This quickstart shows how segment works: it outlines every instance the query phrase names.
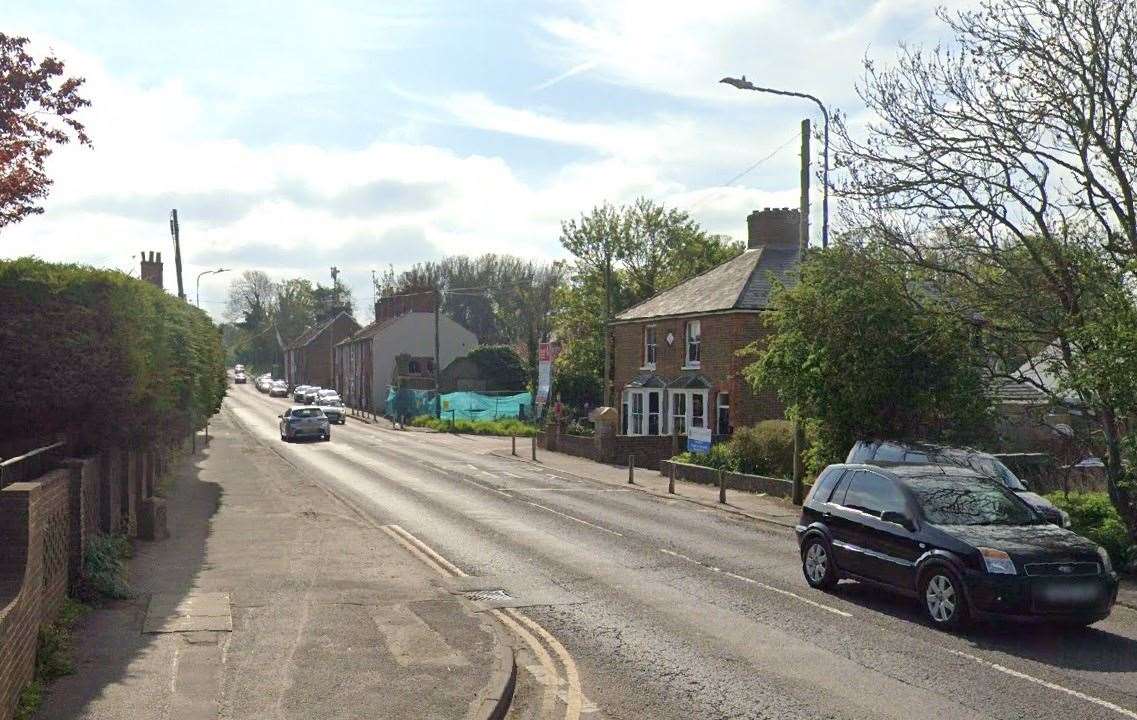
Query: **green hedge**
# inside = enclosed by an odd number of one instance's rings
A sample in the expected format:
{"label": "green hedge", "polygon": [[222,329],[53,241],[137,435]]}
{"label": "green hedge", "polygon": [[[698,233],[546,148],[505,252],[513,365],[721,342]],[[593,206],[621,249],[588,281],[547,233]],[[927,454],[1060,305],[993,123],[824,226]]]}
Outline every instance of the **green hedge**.
{"label": "green hedge", "polygon": [[1061,492],[1055,492],[1045,496],[1055,505],[1070,515],[1072,530],[1104,547],[1109,554],[1115,569],[1123,571],[1137,556],[1137,549],[1130,542],[1125,525],[1106,492],[1072,493],[1068,495]]}
{"label": "green hedge", "polygon": [[699,455],[687,452],[677,455],[674,459],[680,462],[695,464],[722,470],[782,478],[792,477],[793,432],[792,423],[782,420],[765,420],[752,427],[737,428],[729,441],[714,444],[707,455]]}
{"label": "green hedge", "polygon": [[2,372],[6,412],[0,416],[0,432],[7,437],[40,437],[65,432],[83,445],[98,446],[114,442],[172,441],[185,435],[191,427],[198,428],[219,409],[226,387],[220,333],[207,314],[149,284],[119,272],[76,265],[47,263],[32,257],[0,262],[0,347],[4,348]]}
{"label": "green hedge", "polygon": [[458,420],[452,423],[449,419],[439,419],[429,415],[422,415],[414,418],[408,423],[413,426],[430,428],[442,432],[452,432],[466,434],[504,436],[516,435],[523,437],[529,437],[537,434],[537,427],[516,419],[503,419],[492,421],[482,421]]}

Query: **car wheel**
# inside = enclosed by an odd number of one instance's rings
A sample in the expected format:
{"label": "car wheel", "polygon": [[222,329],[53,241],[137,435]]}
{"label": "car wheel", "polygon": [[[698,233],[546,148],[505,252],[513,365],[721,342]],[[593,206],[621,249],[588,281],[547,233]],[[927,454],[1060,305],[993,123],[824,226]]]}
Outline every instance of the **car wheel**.
{"label": "car wheel", "polygon": [[955,573],[943,567],[936,567],[926,572],[923,578],[920,595],[926,615],[934,627],[946,630],[955,630],[964,626],[968,619],[968,609],[961,582]]}
{"label": "car wheel", "polygon": [[803,573],[808,584],[816,589],[829,590],[836,586],[837,578],[828,544],[823,538],[814,536],[807,540],[802,554],[803,564]]}
{"label": "car wheel", "polygon": [[326,441],[330,441],[330,430],[328,430],[324,435],[323,440]]}

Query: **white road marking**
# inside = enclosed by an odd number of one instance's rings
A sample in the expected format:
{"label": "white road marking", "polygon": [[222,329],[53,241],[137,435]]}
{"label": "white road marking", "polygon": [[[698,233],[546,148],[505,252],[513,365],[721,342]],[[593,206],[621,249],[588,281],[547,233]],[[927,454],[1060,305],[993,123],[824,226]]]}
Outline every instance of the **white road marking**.
{"label": "white road marking", "polygon": [[757,580],[705,564],[689,556],[664,548],[659,548],[660,552],[676,557],[700,566],[710,571],[724,575],[781,595],[792,598],[809,605],[845,618],[851,618],[852,614],[841,610],[812,600],[792,592],[765,583]]}
{"label": "white road marking", "polygon": [[948,649],[948,652],[1010,676],[1030,682],[1052,690],[1058,691],[1079,699],[1113,711],[1125,717],[1137,720],[1137,712],[1125,708],[1108,701],[1047,681],[1029,675],[957,650]]}
{"label": "white road marking", "polygon": [[622,533],[612,530],[571,515],[567,514],[537,503],[529,501],[525,501],[526,503],[539,508],[574,521],[578,523],[586,525],[607,533],[620,537],[625,537]]}
{"label": "white road marking", "polygon": [[501,474],[517,479],[524,479],[523,476],[517,475],[507,471],[502,471]]}
{"label": "white road marking", "polygon": [[632,492],[631,490],[620,488],[600,488],[578,487],[544,487],[542,488],[525,488],[524,491],[529,492],[566,492],[623,493]]}

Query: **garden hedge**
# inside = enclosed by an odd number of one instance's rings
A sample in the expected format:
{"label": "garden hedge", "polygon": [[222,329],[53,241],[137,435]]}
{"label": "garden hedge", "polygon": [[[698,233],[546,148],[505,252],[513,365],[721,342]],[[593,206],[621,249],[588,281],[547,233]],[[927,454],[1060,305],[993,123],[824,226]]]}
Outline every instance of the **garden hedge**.
{"label": "garden hedge", "polygon": [[64,432],[81,445],[99,447],[114,443],[171,442],[200,427],[218,410],[227,386],[219,331],[206,314],[149,283],[119,272],[71,264],[53,264],[30,257],[0,262],[0,376],[5,412],[0,414],[0,432],[6,437],[47,437]]}

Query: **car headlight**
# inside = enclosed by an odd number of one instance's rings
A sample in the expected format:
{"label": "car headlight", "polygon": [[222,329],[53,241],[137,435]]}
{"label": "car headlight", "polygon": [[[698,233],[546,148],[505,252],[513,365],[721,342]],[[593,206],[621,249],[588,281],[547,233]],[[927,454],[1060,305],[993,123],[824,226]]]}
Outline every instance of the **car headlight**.
{"label": "car headlight", "polygon": [[1102,567],[1104,573],[1112,573],[1113,571],[1110,557],[1105,548],[1098,546],[1097,548],[1097,552],[1101,561]]}
{"label": "car headlight", "polygon": [[1060,526],[1064,528],[1069,528],[1071,524],[1071,520],[1070,516],[1067,512],[1063,510],[1058,510],[1061,519]]}
{"label": "car headlight", "polygon": [[980,547],[979,550],[984,560],[987,572],[994,574],[1002,574],[1017,575],[1017,570],[1010,556],[1006,552],[999,550],[990,548]]}

